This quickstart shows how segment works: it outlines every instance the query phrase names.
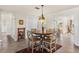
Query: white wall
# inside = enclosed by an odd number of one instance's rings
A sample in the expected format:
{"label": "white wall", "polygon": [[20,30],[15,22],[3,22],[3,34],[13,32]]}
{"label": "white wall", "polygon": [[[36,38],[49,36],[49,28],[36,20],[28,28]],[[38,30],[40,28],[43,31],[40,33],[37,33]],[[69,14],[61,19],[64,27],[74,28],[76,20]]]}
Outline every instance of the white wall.
{"label": "white wall", "polygon": [[[79,7],[77,8],[75,8],[63,11],[52,14],[51,15],[53,18],[54,16],[56,21],[57,21],[61,20],[63,23],[64,28],[63,28],[65,32],[67,27],[66,25],[65,23],[66,23],[69,18],[71,18],[73,21],[74,26],[73,31],[74,34],[72,35],[74,35],[73,40],[73,44],[77,45],[78,47],[79,45]],[[50,20],[50,22],[51,22],[51,21]]]}

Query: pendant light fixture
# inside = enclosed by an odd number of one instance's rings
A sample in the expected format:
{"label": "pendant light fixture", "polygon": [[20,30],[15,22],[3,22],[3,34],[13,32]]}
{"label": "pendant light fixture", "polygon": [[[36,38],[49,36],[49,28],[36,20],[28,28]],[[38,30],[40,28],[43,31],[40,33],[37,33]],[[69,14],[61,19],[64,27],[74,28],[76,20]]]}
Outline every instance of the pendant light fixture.
{"label": "pendant light fixture", "polygon": [[39,21],[42,25],[42,31],[43,33],[44,29],[45,18],[43,14],[43,9],[44,5],[41,5],[42,9],[42,14],[40,18],[39,16]]}
{"label": "pendant light fixture", "polygon": [[42,9],[42,14],[40,18],[39,16],[39,21],[43,24],[44,24],[45,18],[43,14],[43,6],[45,5],[41,5]]}

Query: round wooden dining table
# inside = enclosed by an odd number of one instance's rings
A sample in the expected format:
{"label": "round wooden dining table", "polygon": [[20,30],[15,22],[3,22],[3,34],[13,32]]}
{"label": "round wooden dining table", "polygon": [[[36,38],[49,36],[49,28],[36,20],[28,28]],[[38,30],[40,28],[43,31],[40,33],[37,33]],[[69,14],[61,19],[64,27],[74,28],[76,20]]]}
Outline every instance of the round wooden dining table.
{"label": "round wooden dining table", "polygon": [[49,35],[53,33],[51,32],[42,32],[36,31],[32,31],[33,34],[42,35]]}
{"label": "round wooden dining table", "polygon": [[41,45],[42,51],[43,53],[43,41],[45,38],[46,37],[51,34],[52,34],[52,32],[48,32],[44,31],[45,32],[39,31],[32,31],[32,33],[39,36],[41,40]]}
{"label": "round wooden dining table", "polygon": [[52,32],[48,32],[44,31],[45,32],[37,31],[32,31],[33,34],[38,35],[41,39],[42,40],[47,36],[51,34],[52,34]]}

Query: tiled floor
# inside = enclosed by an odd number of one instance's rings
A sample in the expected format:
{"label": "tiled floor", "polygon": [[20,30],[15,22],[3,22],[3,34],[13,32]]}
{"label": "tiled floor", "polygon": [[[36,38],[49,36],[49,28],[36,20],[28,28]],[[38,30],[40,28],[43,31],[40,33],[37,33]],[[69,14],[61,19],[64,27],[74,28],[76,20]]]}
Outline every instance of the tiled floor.
{"label": "tiled floor", "polygon": [[[74,46],[73,41],[73,35],[71,34],[65,34],[60,36],[62,37],[60,39],[59,38],[57,43],[63,46],[58,50],[57,49],[56,53],[76,53],[74,52],[78,53],[79,51],[79,47]],[[16,42],[11,39],[9,39],[5,42],[3,42],[3,45],[0,45],[0,53],[15,53],[15,52],[27,47],[28,46],[27,39],[25,40],[21,40],[23,41]]]}

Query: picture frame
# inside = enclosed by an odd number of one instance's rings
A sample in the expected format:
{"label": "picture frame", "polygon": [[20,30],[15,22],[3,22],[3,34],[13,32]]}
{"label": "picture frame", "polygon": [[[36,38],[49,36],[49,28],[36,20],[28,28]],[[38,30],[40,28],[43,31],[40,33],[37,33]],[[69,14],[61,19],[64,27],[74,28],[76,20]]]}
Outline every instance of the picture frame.
{"label": "picture frame", "polygon": [[24,22],[21,18],[19,21],[19,25],[23,25],[24,23]]}

